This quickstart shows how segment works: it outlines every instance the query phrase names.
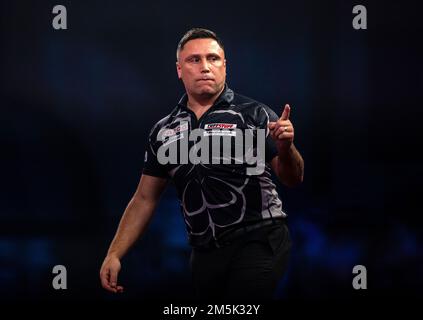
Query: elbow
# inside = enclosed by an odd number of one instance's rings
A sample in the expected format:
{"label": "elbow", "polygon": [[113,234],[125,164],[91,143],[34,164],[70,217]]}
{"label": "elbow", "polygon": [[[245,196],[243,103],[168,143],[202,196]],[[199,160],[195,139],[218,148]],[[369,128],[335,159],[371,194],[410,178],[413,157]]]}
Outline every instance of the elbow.
{"label": "elbow", "polygon": [[301,183],[302,185],[303,179],[303,175],[300,176],[293,179],[288,179],[282,180],[282,182],[285,186],[289,188],[293,188],[298,187]]}

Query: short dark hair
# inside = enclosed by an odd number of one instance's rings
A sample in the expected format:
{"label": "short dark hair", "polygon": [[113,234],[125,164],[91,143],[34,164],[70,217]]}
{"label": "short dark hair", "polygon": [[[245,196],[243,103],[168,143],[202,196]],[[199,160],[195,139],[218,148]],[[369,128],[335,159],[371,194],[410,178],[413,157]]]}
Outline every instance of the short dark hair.
{"label": "short dark hair", "polygon": [[221,40],[216,34],[216,33],[210,30],[202,28],[192,28],[184,34],[184,35],[179,42],[177,48],[176,54],[178,60],[179,53],[184,47],[187,42],[194,39],[205,39],[210,38],[215,40],[224,51],[224,46],[222,41]]}

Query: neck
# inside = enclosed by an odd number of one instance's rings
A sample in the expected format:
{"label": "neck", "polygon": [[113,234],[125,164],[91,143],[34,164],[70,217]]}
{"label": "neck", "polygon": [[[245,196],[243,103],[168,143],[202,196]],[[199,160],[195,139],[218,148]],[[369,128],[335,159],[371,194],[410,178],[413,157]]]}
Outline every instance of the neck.
{"label": "neck", "polygon": [[196,96],[191,94],[187,92],[188,97],[187,106],[194,111],[205,109],[207,109],[213,105],[213,104],[219,96],[222,92],[223,92],[224,88],[224,86],[219,92],[214,95],[210,96],[206,95],[200,96]]}

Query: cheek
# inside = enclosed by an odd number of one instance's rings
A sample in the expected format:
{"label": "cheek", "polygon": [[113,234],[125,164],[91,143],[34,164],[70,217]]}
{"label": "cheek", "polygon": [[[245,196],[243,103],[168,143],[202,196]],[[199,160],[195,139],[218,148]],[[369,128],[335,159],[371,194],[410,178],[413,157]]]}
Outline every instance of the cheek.
{"label": "cheek", "polygon": [[189,70],[185,69],[181,71],[180,76],[183,80],[187,81],[191,81],[193,78],[193,72]]}
{"label": "cheek", "polygon": [[187,69],[185,73],[185,76],[188,78],[193,79],[195,74],[196,74],[196,73],[194,69]]}
{"label": "cheek", "polygon": [[217,71],[219,78],[223,79],[224,78],[226,74],[226,70],[223,68],[222,68]]}

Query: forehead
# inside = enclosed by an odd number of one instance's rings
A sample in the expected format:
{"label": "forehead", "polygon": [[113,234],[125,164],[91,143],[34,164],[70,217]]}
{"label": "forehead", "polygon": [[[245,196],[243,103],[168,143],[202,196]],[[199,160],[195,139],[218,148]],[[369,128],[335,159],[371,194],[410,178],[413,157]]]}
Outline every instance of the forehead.
{"label": "forehead", "polygon": [[194,39],[189,41],[185,44],[183,49],[180,51],[180,55],[183,56],[191,55],[196,54],[202,55],[211,53],[215,53],[223,56],[224,55],[224,51],[223,50],[219,45],[216,40],[207,38],[208,39]]}

